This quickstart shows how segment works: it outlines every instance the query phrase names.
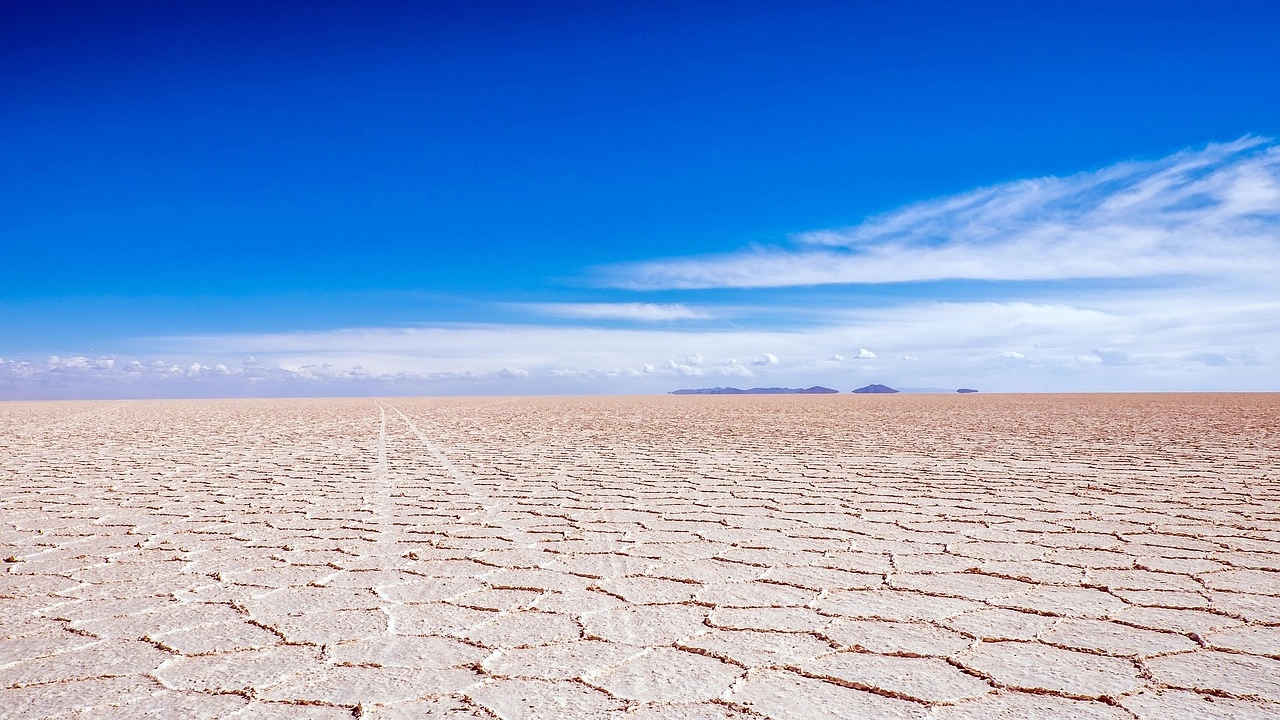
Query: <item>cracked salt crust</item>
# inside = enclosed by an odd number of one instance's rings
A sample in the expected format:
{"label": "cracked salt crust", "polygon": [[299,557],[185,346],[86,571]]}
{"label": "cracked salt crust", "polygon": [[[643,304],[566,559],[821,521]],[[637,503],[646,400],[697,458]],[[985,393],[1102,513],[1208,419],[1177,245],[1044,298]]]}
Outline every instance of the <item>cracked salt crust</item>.
{"label": "cracked salt crust", "polygon": [[1280,399],[1273,395],[483,399],[0,404],[0,718],[631,718],[635,720],[890,718],[1280,718]]}

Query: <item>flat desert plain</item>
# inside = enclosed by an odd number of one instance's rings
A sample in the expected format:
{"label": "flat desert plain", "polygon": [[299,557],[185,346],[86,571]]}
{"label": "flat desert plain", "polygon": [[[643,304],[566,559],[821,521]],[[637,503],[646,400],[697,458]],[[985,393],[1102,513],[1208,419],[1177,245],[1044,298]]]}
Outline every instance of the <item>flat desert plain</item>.
{"label": "flat desert plain", "polygon": [[0,689],[2,718],[775,718],[1089,719],[1280,718],[1280,395],[866,396],[403,399],[0,404]]}

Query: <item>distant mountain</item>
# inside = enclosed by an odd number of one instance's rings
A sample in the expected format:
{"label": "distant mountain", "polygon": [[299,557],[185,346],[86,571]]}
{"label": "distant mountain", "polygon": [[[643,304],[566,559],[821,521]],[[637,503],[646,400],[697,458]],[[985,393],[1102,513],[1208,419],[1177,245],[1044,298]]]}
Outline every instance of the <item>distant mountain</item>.
{"label": "distant mountain", "polygon": [[965,394],[976,393],[979,391],[975,389],[966,388],[962,388],[955,391],[958,393]]}
{"label": "distant mountain", "polygon": [[741,389],[732,387],[724,387],[685,389],[674,390],[669,393],[675,395],[728,395],[751,394],[832,394],[840,392],[834,389],[818,386],[806,388],[786,388],[780,387]]}
{"label": "distant mountain", "polygon": [[851,392],[861,394],[887,394],[898,393],[899,391],[890,387],[880,384],[872,384],[856,389]]}

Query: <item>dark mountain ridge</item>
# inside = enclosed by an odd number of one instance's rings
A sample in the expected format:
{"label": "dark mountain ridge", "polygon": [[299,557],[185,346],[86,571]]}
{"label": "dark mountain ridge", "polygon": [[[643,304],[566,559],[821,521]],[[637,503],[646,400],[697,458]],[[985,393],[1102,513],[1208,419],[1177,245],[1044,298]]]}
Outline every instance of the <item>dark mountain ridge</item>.
{"label": "dark mountain ridge", "polygon": [[858,394],[887,394],[898,393],[899,391],[893,388],[880,384],[871,384],[854,390],[851,392]]}

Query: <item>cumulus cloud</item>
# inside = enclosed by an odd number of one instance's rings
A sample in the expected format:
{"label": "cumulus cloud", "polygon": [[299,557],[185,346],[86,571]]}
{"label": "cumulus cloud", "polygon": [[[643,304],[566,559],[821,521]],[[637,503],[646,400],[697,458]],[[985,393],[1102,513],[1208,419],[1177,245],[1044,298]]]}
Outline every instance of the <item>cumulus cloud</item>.
{"label": "cumulus cloud", "polygon": [[[72,353],[18,359],[8,352],[0,363],[0,398],[231,395],[459,394],[557,392],[587,390],[594,392],[665,392],[697,377],[748,377],[754,367],[768,371],[776,383],[792,385],[839,385],[830,349],[857,337],[871,347],[891,347],[911,364],[894,372],[914,386],[946,387],[973,383],[992,390],[1089,389],[1149,390],[1205,389],[1274,390],[1280,362],[1280,297],[1274,289],[1222,285],[1189,294],[1181,288],[1096,293],[1066,301],[922,302],[847,310],[827,316],[826,324],[772,329],[720,329],[708,331],[495,324],[151,338],[144,353],[106,357]],[[788,364],[754,366],[763,346]],[[1023,359],[1000,358],[1013,347],[1022,348]],[[857,356],[876,355],[863,346]]]}
{"label": "cumulus cloud", "polygon": [[715,316],[706,310],[691,308],[681,304],[632,303],[537,303],[518,306],[527,308],[546,315],[561,317],[583,319],[609,319],[654,322],[680,320],[713,319]]}
{"label": "cumulus cloud", "polygon": [[453,372],[417,372],[409,371],[373,373],[358,365],[338,366],[331,363],[265,364],[251,358],[235,368],[221,362],[206,363],[198,361],[185,364],[156,359],[148,360],[135,359],[118,364],[115,358],[98,358],[49,356],[42,365],[24,360],[0,360],[0,398],[187,397],[251,395],[292,395],[375,394],[451,382],[482,382],[527,376],[527,371],[510,368],[491,373]]}
{"label": "cumulus cloud", "polygon": [[720,329],[709,331],[504,325],[479,325],[408,328],[358,328],[336,331],[170,338],[161,340],[156,356],[184,356],[207,365],[220,353],[253,354],[258,360],[245,366],[247,372],[263,372],[269,366],[297,367],[327,363],[335,367],[363,366],[375,375],[454,373],[488,376],[505,368],[523,368],[535,379],[553,369],[638,368],[645,376],[719,374],[715,368],[735,358],[763,359],[759,347],[769,347],[771,355],[796,359],[795,366],[832,367],[821,362],[853,335],[865,340],[855,356],[873,360],[875,347],[893,347],[896,352],[952,367],[965,363],[977,364],[1015,348],[1037,347],[1036,361],[1065,360],[1100,349],[1175,366],[1193,353],[1216,352],[1232,358],[1255,346],[1254,357],[1273,360],[1280,355],[1280,296],[1263,296],[1249,289],[1216,288],[1211,292],[1188,294],[1178,289],[1078,297],[1074,301],[926,302],[848,310],[821,325],[775,329]]}
{"label": "cumulus cloud", "polygon": [[48,357],[45,363],[49,371],[64,372],[79,372],[83,373],[104,372],[112,370],[115,364],[115,357],[105,356],[93,359],[84,356],[61,357],[56,354]]}
{"label": "cumulus cloud", "polygon": [[754,377],[754,373],[748,368],[740,363],[735,358],[715,364],[714,371],[724,376],[749,378]]}
{"label": "cumulus cloud", "polygon": [[870,219],[855,227],[798,234],[790,247],[746,251],[717,256],[634,263],[605,270],[607,283],[633,289],[670,289],[774,287],[850,283],[881,283],[959,279],[1004,281],[1144,277],[1186,275],[1221,277],[1280,273],[1280,148],[1268,139],[1245,138],[1238,141],[1181,152],[1159,160],[1121,163],[1094,172],[1006,183],[913,205]]}
{"label": "cumulus cloud", "polygon": [[673,360],[667,360],[663,369],[670,371],[686,376],[697,376],[702,374],[702,370],[685,363],[678,363]]}
{"label": "cumulus cloud", "polygon": [[[733,326],[694,330],[692,324],[491,323],[400,327],[360,327],[302,332],[234,333],[142,339],[109,355],[58,349],[15,358],[11,347],[0,362],[0,399],[38,397],[360,394],[481,394],[487,392],[666,392],[691,378],[751,377],[754,369],[781,385],[839,385],[844,359],[875,360],[870,348],[831,355],[854,339],[872,348],[893,348],[895,383],[932,387],[979,386],[994,390],[1275,390],[1280,371],[1280,323],[1280,150],[1269,141],[1247,139],[1150,162],[1127,163],[1076,176],[1011,183],[912,206],[850,228],[802,235],[788,248],[620,268],[618,277],[638,287],[755,286],[959,278],[1002,279],[1141,277],[1143,281],[1001,285],[985,300],[967,284],[963,302],[900,298],[896,304],[835,304],[800,290],[801,305],[772,304],[753,318],[737,306]],[[695,319],[713,313],[679,304],[546,304],[541,311],[561,317],[647,321]],[[864,361],[857,370],[889,367]]]}

